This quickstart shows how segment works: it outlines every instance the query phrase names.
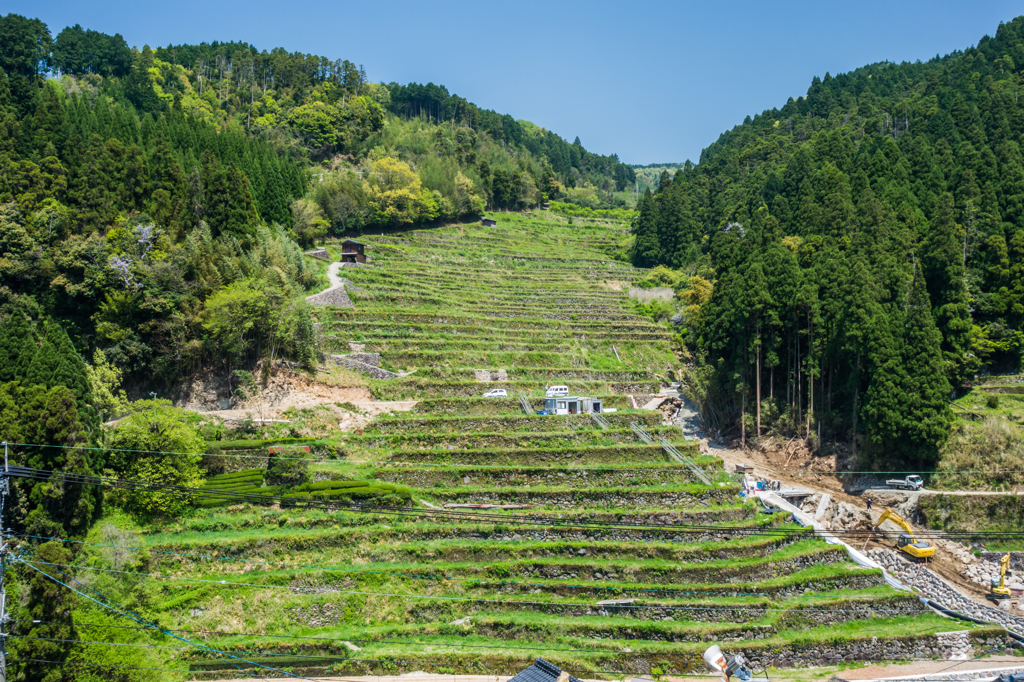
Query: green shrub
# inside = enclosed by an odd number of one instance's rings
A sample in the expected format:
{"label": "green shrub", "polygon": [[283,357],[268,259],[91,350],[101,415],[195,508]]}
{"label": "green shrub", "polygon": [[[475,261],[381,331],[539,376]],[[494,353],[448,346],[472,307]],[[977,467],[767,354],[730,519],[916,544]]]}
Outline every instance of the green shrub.
{"label": "green shrub", "polygon": [[221,474],[207,478],[205,484],[208,486],[212,484],[218,485],[242,480],[255,479],[262,479],[265,471],[261,468],[255,468],[240,471]]}
{"label": "green shrub", "polygon": [[372,484],[365,481],[351,480],[340,481],[332,480],[327,481],[321,481],[313,483],[308,483],[298,486],[293,489],[296,492],[314,491],[347,488],[365,487]]}
{"label": "green shrub", "polygon": [[648,289],[660,287],[670,287],[675,288],[679,283],[683,273],[678,273],[664,266],[659,265],[648,272],[643,278],[636,281],[635,286],[639,288]]}
{"label": "green shrub", "polygon": [[268,467],[266,478],[268,483],[278,485],[303,485],[309,478],[309,461],[305,459],[287,459],[272,457]]}
{"label": "green shrub", "polygon": [[999,409],[1000,400],[998,395],[989,395],[986,399],[986,406],[990,409]]}

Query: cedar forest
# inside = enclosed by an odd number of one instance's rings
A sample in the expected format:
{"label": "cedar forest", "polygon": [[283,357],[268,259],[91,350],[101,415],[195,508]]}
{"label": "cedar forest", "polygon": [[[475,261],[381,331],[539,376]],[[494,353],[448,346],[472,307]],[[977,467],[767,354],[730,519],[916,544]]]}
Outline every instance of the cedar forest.
{"label": "cedar forest", "polygon": [[702,388],[704,418],[720,422],[740,415],[741,436],[750,437],[776,425],[826,440],[847,440],[876,466],[932,468],[953,421],[949,403],[979,371],[1017,371],[1024,342],[1024,109],[1019,105],[1024,55],[1024,19],[1016,18],[973,48],[921,63],[879,63],[834,77],[814,78],[806,96],[748,119],[705,149],[698,164],[687,163],[673,174],[664,171],[656,190],[643,195],[633,229],[632,262],[640,267],[667,266],[684,271],[664,276],[687,304],[672,321],[696,366],[691,379]]}

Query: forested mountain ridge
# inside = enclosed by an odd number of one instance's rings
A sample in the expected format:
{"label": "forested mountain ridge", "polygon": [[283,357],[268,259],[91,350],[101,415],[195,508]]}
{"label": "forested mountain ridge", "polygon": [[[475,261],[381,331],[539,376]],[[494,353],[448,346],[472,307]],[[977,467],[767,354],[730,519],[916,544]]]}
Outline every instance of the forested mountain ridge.
{"label": "forested mountain ridge", "polygon": [[229,367],[253,361],[268,348],[280,349],[295,359],[310,358],[310,316],[302,296],[319,283],[318,270],[301,251],[320,238],[475,215],[487,207],[517,209],[551,197],[596,207],[632,180],[631,171],[614,157],[597,156],[537,126],[476,107],[436,86],[387,86],[368,82],[364,69],[349,62],[282,50],[261,51],[243,42],[133,49],[120,37],[72,26],[53,36],[42,21],[11,14],[0,17],[0,322],[21,314],[41,336],[47,318],[62,326],[87,359],[98,349],[123,372],[173,382],[213,361]]}
{"label": "forested mountain ridge", "polygon": [[1024,102],[1019,102],[1024,54],[1024,18],[1016,18],[973,48],[921,63],[876,64],[845,74],[814,79],[806,96],[747,119],[704,150],[699,163],[663,176],[656,191],[643,199],[634,226],[633,262],[639,266],[668,265],[699,277],[679,283],[684,307],[677,321],[687,347],[700,360],[708,408],[747,433],[782,428],[840,440],[860,432],[875,458],[923,464],[933,462],[950,425],[949,398],[978,371],[1011,369],[1020,365],[1024,311]]}

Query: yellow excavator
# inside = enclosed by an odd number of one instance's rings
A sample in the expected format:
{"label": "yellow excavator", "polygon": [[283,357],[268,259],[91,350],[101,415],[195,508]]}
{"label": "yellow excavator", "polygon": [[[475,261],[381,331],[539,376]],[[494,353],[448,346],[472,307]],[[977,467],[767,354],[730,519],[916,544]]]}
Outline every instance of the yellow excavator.
{"label": "yellow excavator", "polygon": [[1008,570],[1010,558],[1010,554],[1008,553],[1000,559],[1000,578],[998,582],[993,578],[991,581],[991,589],[986,598],[994,600],[1007,599],[1011,598],[1012,594],[1010,589],[1006,585],[1005,581]]}
{"label": "yellow excavator", "polygon": [[876,528],[882,524],[885,520],[890,520],[902,528],[905,532],[900,534],[897,540],[897,546],[900,550],[914,559],[921,559],[925,560],[934,555],[935,551],[934,547],[927,543],[922,541],[917,541],[909,524],[896,514],[890,510],[886,510],[875,523]]}

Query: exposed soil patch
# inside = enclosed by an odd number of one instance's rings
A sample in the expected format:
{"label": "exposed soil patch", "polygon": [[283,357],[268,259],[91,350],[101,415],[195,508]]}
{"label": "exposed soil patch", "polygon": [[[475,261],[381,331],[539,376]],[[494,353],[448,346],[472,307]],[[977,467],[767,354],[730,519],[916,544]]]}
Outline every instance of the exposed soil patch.
{"label": "exposed soil patch", "polygon": [[[226,420],[262,419],[267,420],[283,419],[282,413],[290,407],[307,408],[329,404],[338,417],[340,430],[345,431],[363,428],[375,417],[386,412],[411,410],[418,401],[376,401],[368,388],[364,386],[345,387],[333,386],[312,380],[304,375],[286,368],[274,368],[266,385],[259,396],[243,400],[229,386],[225,375],[198,377],[181,388],[174,401],[176,406]],[[335,404],[348,402],[360,409],[356,413],[335,407]]]}
{"label": "exposed soil patch", "polygon": [[309,407],[330,402],[369,402],[374,399],[366,386],[350,387],[336,387],[313,381],[299,373],[283,368],[274,368],[259,398],[252,398],[242,402],[234,391],[238,386],[229,386],[226,374],[198,376],[180,389],[174,400],[176,406],[200,412],[241,410],[251,412],[257,411],[262,402],[263,409],[280,411],[292,406]]}
{"label": "exposed soil patch", "polygon": [[[722,457],[728,470],[733,470],[736,463],[753,465],[756,478],[779,480],[794,487],[805,488],[829,493],[835,502],[843,502],[859,510],[867,510],[866,499],[871,496],[875,513],[887,508],[895,509],[908,501],[906,493],[878,489],[850,491],[842,479],[850,476],[841,474],[852,454],[841,449],[835,455],[821,456],[814,454],[803,439],[784,440],[777,438],[765,439],[757,448],[740,449],[709,443],[711,454]],[[965,576],[963,566],[952,553],[959,544],[942,540],[929,540],[936,548],[936,553],[929,563],[929,568],[956,587],[962,594],[979,603],[987,603],[984,590]],[[854,544],[867,549],[879,547],[894,549],[894,542],[880,536],[865,543],[862,539]]]}

